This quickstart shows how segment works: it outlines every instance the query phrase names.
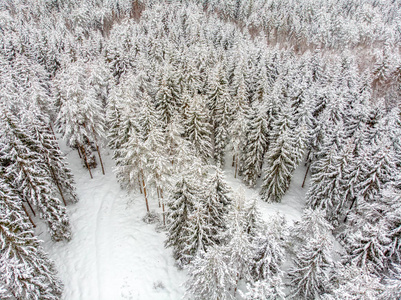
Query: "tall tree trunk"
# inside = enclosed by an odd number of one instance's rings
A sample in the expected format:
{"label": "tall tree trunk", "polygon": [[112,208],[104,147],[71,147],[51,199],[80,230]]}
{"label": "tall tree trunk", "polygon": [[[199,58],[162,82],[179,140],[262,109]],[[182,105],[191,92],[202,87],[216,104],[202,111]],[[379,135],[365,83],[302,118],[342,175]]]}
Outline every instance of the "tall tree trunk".
{"label": "tall tree trunk", "polygon": [[83,154],[84,158],[84,161],[91,177],[92,180],[93,178],[92,174],[91,169],[88,163],[85,149],[79,144],[78,145],[78,146]]}
{"label": "tall tree trunk", "polygon": [[79,158],[82,159],[81,150],[80,152],[79,144],[77,147],[77,151],[79,155]]}
{"label": "tall tree trunk", "polygon": [[354,197],[352,201],[351,205],[344,219],[344,223],[347,221],[348,217],[349,214],[353,207],[356,202],[356,199],[358,198]]}
{"label": "tall tree trunk", "polygon": [[138,174],[138,182],[140,193],[143,194],[141,181],[140,178],[140,174]]}
{"label": "tall tree trunk", "polygon": [[55,133],[51,124],[50,122],[49,124],[49,128],[52,133],[54,140],[57,140]]}
{"label": "tall tree trunk", "polygon": [[233,155],[232,163],[232,167],[234,167],[235,163],[236,155]]}
{"label": "tall tree trunk", "polygon": [[235,176],[233,177],[237,178],[238,166],[238,159],[236,155],[235,160]]}
{"label": "tall tree trunk", "polygon": [[162,209],[163,219],[163,223],[164,227],[166,225],[165,218],[165,208],[163,194],[163,189],[160,189],[161,200],[162,204]]}
{"label": "tall tree trunk", "polygon": [[36,227],[36,225],[33,221],[26,209],[24,205],[22,203],[22,207],[26,214],[26,215],[33,226],[35,229]]}
{"label": "tall tree trunk", "polygon": [[50,162],[48,162],[49,164],[49,166],[53,180],[55,181],[58,188],[60,194],[62,198],[64,205],[67,206],[67,204],[63,193],[59,182],[54,172],[54,170],[52,166],[51,167]]}
{"label": "tall tree trunk", "polygon": [[36,216],[36,214],[32,206],[28,200],[26,200],[26,202],[28,205],[33,215]]}
{"label": "tall tree trunk", "polygon": [[98,154],[101,165],[103,175],[105,175],[104,165],[103,164],[101,155],[99,147],[96,141],[96,147]]}
{"label": "tall tree trunk", "polygon": [[147,196],[147,192],[145,183],[144,178],[144,174],[143,169],[141,169],[142,181],[142,183],[144,194],[146,205],[147,210],[148,214],[150,212],[148,202]]}
{"label": "tall tree trunk", "polygon": [[302,187],[303,189],[306,181],[307,176],[310,166],[310,164],[308,164],[308,166],[306,170],[302,185]]}
{"label": "tall tree trunk", "polygon": [[97,139],[94,128],[92,126],[92,129],[95,141],[96,147],[98,154],[101,165],[103,175],[105,175],[104,167],[103,164],[101,155],[100,150],[99,148]]}
{"label": "tall tree trunk", "polygon": [[159,186],[158,188],[157,186],[157,191],[158,201],[159,209],[161,207],[160,196]]}

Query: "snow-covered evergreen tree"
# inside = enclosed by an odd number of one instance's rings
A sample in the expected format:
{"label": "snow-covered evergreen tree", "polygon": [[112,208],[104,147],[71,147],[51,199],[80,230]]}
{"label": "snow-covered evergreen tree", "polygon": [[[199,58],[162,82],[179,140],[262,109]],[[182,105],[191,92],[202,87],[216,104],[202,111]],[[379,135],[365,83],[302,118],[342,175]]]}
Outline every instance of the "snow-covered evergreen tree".
{"label": "snow-covered evergreen tree", "polygon": [[246,142],[243,154],[243,164],[242,164],[244,180],[246,184],[252,187],[256,185],[256,181],[261,171],[264,155],[268,145],[268,126],[262,110],[252,107],[249,112],[247,125],[246,136]]}
{"label": "snow-covered evergreen tree", "polygon": [[[167,215],[168,217],[168,230],[167,239],[165,243],[165,247],[172,247],[175,259],[176,259],[181,267],[189,263],[190,261],[196,253],[187,252],[192,250],[196,251],[198,249],[185,249],[187,245],[184,240],[190,235],[189,229],[192,229],[190,225],[199,204],[199,196],[200,192],[198,187],[193,178],[181,177],[177,182],[173,190],[171,195],[167,201],[168,211]],[[202,217],[199,213],[198,218]]]}
{"label": "snow-covered evergreen tree", "polygon": [[186,283],[188,294],[195,299],[207,299],[218,300],[233,299],[232,295],[232,291],[236,283],[235,281],[234,272],[229,264],[227,255],[226,253],[227,249],[220,246],[214,246],[209,248],[207,252],[200,253],[193,261],[189,268],[189,279]]}
{"label": "snow-covered evergreen tree", "polygon": [[0,132],[0,159],[4,168],[3,175],[22,196],[24,201],[37,207],[41,214],[41,216],[46,222],[53,240],[58,241],[71,238],[71,234],[69,220],[65,208],[59,199],[54,196],[54,188],[49,171],[44,163],[40,154],[29,147],[36,144],[35,140],[24,129],[20,127],[17,119],[1,105],[1,111],[0,122],[4,131]]}
{"label": "snow-covered evergreen tree", "polygon": [[329,278],[328,273],[332,263],[330,258],[331,242],[327,237],[320,236],[316,238],[313,237],[309,239],[305,245],[298,250],[295,261],[295,266],[289,271],[288,275],[291,280],[290,284],[292,288],[291,297],[299,297],[307,299],[317,299],[325,292]]}
{"label": "snow-covered evergreen tree", "polygon": [[62,283],[57,279],[55,268],[53,264],[44,252],[37,239],[34,235],[33,230],[22,207],[22,200],[18,197],[10,186],[5,182],[3,175],[0,179],[0,255],[0,281],[3,291],[0,292],[4,299],[42,299],[53,300],[60,299],[62,291]]}
{"label": "snow-covered evergreen tree", "polygon": [[296,141],[291,110],[287,104],[281,111],[272,125],[273,131],[269,148],[265,156],[265,167],[263,171],[264,175],[261,191],[262,199],[268,202],[280,202],[282,197],[288,189],[291,181],[292,174],[302,159],[305,147],[305,143],[300,143]]}
{"label": "snow-covered evergreen tree", "polygon": [[192,143],[197,155],[205,161],[212,157],[211,132],[211,127],[203,98],[199,95],[195,95],[190,106],[186,112],[185,117],[183,123],[185,130],[184,134],[188,140]]}

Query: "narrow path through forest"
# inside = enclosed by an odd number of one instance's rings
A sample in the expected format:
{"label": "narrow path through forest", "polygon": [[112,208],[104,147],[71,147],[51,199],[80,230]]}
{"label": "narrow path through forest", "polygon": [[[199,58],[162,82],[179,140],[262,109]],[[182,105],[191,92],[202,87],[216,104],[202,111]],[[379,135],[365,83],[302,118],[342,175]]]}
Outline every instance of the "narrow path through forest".
{"label": "narrow path through forest", "polygon": [[[113,171],[114,163],[106,151],[104,153],[106,175],[102,175],[100,167],[92,171],[95,179],[90,179],[88,172],[82,165],[77,153],[69,149],[62,144],[62,148],[68,155],[68,161],[75,177],[78,195],[80,200],[77,204],[69,205],[68,210],[72,222],[73,237],[70,242],[55,243],[51,242],[45,232],[40,237],[45,240],[44,246],[56,264],[60,278],[65,285],[63,299],[70,300],[141,299],[180,299],[184,293],[183,283],[186,279],[186,273],[177,269],[170,250],[164,248],[165,233],[156,232],[155,225],[145,224],[142,219],[146,212],[143,196],[138,193],[130,195],[120,188]],[[153,210],[158,210],[156,201],[151,201],[150,205]]]}

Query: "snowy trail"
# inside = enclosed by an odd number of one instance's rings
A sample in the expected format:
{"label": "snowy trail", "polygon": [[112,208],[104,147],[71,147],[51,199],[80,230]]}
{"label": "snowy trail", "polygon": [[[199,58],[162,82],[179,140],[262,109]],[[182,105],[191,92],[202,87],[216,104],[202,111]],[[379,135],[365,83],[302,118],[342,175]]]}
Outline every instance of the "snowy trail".
{"label": "snowy trail", "polygon": [[[77,184],[77,191],[80,201],[76,204],[67,206],[72,225],[73,237],[70,242],[52,243],[45,232],[40,237],[45,240],[44,246],[56,264],[60,278],[65,285],[63,299],[67,300],[146,299],[174,300],[183,298],[184,290],[182,284],[186,279],[186,273],[177,269],[170,249],[164,249],[165,234],[157,232],[154,225],[145,224],[142,219],[146,212],[143,196],[139,194],[128,195],[125,191],[121,190],[113,172],[114,164],[110,157],[103,151],[104,160],[106,169],[106,175],[102,175],[100,167],[92,171],[95,179],[90,179],[88,172],[82,165],[77,153],[61,145],[68,155],[68,159]],[[156,201],[150,201],[151,209],[159,210]]]}
{"label": "snowy trail", "polygon": [[[143,195],[136,193],[129,195],[121,189],[113,172],[114,163],[106,151],[102,151],[107,175],[102,175],[100,167],[92,171],[95,179],[90,179],[88,172],[82,165],[77,153],[66,147],[61,140],[61,148],[66,153],[77,184],[77,191],[80,201],[76,204],[67,206],[72,225],[73,237],[70,242],[52,243],[43,226],[38,229],[42,231],[40,238],[45,240],[44,246],[56,264],[60,278],[65,285],[63,299],[68,300],[113,300],[124,299],[147,300],[173,300],[182,299],[185,292],[183,285],[187,278],[186,272],[177,269],[170,249],[164,248],[165,233],[156,231],[155,225],[145,224],[142,219],[146,212]],[[304,198],[307,188],[301,188],[305,168],[301,166],[295,171],[291,187],[280,203],[268,204],[259,200],[259,207],[265,219],[279,211],[290,221],[300,219],[304,205]],[[247,197],[255,197],[260,200],[258,189],[248,189],[239,178],[234,179],[233,168],[227,166],[224,172],[229,185],[235,190],[243,188]],[[152,210],[160,211],[155,197],[151,197],[149,203]]]}

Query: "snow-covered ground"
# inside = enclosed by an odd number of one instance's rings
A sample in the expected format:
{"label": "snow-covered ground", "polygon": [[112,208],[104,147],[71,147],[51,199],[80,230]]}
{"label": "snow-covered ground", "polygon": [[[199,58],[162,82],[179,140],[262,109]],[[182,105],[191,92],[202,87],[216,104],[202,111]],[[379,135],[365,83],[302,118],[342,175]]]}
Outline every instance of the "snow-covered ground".
{"label": "snow-covered ground", "polygon": [[[39,238],[46,240],[44,246],[56,264],[61,279],[65,285],[63,299],[69,300],[154,299],[181,299],[185,291],[182,285],[186,279],[186,272],[176,268],[175,263],[171,250],[164,247],[165,234],[156,231],[155,226],[144,223],[142,219],[146,212],[145,204],[143,196],[139,194],[129,195],[121,189],[113,172],[114,163],[107,153],[103,153],[106,171],[106,175],[102,175],[100,167],[93,171],[94,179],[90,179],[88,171],[82,167],[81,162],[76,151],[67,150],[70,166],[75,176],[77,191],[80,201],[76,204],[68,206],[68,210],[72,224],[73,236],[71,242],[52,243],[44,231]],[[150,201],[151,208],[158,209],[156,201]]]}
{"label": "snow-covered ground", "polygon": [[[88,171],[83,168],[77,152],[67,148],[61,143],[62,148],[67,154],[69,163],[75,177],[79,203],[67,206],[72,225],[73,237],[70,242],[52,243],[42,226],[38,228],[40,238],[45,241],[44,246],[55,263],[61,279],[65,285],[63,299],[69,300],[136,299],[140,300],[155,299],[182,299],[185,292],[183,285],[187,277],[186,272],[177,268],[170,249],[164,248],[165,233],[156,231],[155,225],[145,224],[142,219],[146,212],[143,195],[136,193],[129,195],[121,189],[113,172],[114,163],[107,152],[102,151],[107,175],[102,175],[100,166],[93,171],[94,178],[90,179]],[[295,173],[291,187],[280,204],[269,204],[259,201],[259,207],[265,219],[279,211],[289,220],[297,220],[301,217],[306,188],[301,188],[305,169],[302,165]],[[260,199],[257,189],[248,189],[239,178],[234,179],[232,167],[228,166],[224,171],[226,179],[233,190],[244,189],[246,196]],[[158,205],[154,198],[150,202],[151,209],[159,211]]]}

